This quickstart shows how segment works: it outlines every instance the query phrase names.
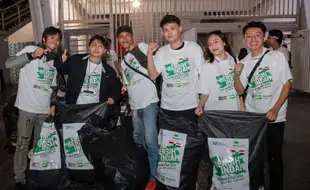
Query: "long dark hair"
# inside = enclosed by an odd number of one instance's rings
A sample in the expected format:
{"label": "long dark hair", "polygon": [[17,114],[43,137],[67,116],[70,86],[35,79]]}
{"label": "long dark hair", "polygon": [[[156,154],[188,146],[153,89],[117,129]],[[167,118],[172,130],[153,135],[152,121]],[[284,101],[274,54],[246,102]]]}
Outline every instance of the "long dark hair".
{"label": "long dark hair", "polygon": [[222,31],[218,30],[214,31],[213,31],[208,34],[206,38],[206,59],[209,59],[210,63],[213,63],[215,59],[214,55],[211,52],[208,47],[208,41],[211,36],[214,35],[218,36],[224,43],[225,44],[224,46],[224,50],[232,56],[236,64],[237,62],[237,60],[231,48],[225,35]]}

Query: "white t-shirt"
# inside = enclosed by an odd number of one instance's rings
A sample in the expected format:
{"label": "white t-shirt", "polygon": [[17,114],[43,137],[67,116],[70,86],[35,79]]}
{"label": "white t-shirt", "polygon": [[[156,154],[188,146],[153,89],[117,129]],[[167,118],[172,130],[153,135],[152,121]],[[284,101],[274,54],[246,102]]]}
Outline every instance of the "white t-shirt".
{"label": "white t-shirt", "polygon": [[[51,86],[56,86],[56,80],[57,72],[53,64],[53,60],[46,62],[46,57],[44,56],[40,59],[35,59],[33,60],[22,68],[20,70],[18,89],[17,98],[15,104],[15,106],[24,111],[37,114],[48,114],[50,107],[50,100],[52,91]],[[18,56],[27,52],[34,52],[37,47],[35,46],[27,46],[15,55]]]}
{"label": "white t-shirt", "polygon": [[234,72],[234,64],[235,64],[234,60],[231,56],[226,60],[221,60],[218,58],[212,63],[207,61],[202,67],[201,73],[200,75],[198,93],[210,96],[204,106],[204,110],[231,110],[235,111],[240,110],[239,98],[234,87],[234,78],[233,80]]}
{"label": "white t-shirt", "polygon": [[[266,113],[272,108],[277,101],[279,97],[283,87],[292,77],[288,64],[283,54],[277,51],[271,51],[266,54],[253,76],[251,82],[249,86],[248,92],[246,100],[246,108],[248,112]],[[244,65],[243,71],[240,77],[242,83],[245,88],[248,83],[248,78],[253,68],[261,56],[254,57],[250,54],[241,61]],[[279,111],[277,120],[274,122],[282,122],[286,121],[287,101],[283,105]],[[266,50],[265,48],[263,54]]]}
{"label": "white t-shirt", "polygon": [[98,103],[99,101],[100,88],[102,72],[103,70],[102,63],[93,63],[88,60],[88,63],[86,71],[84,80],[83,81],[83,85],[81,89],[80,94],[79,96],[76,104],[85,104]]}
{"label": "white t-shirt", "polygon": [[[129,105],[130,103],[132,109],[141,109],[146,107],[152,103],[155,103],[159,101],[158,97],[157,96],[157,90],[155,86],[150,80],[134,71],[125,64],[124,60],[122,60],[121,65],[124,78],[124,81],[127,86],[128,93],[129,97]],[[132,54],[128,53],[127,53],[124,58],[128,64],[132,65],[131,66],[147,75],[148,75],[148,70],[141,66],[139,62]],[[147,53],[148,45],[145,43],[139,43],[138,46],[141,51],[146,55]]]}
{"label": "white t-shirt", "polygon": [[118,60],[116,52],[114,50],[110,50],[106,53],[108,54],[107,63],[115,70],[116,70],[115,66],[115,62],[117,61],[117,58]]}
{"label": "white t-shirt", "polygon": [[281,46],[277,51],[279,51],[284,54],[285,58],[286,58],[287,62],[291,59],[290,58],[289,52],[287,48]]}
{"label": "white t-shirt", "polygon": [[204,63],[204,59],[202,49],[198,44],[194,42],[184,41],[184,47],[178,50],[173,50],[169,44],[160,48],[157,52],[154,60],[155,66],[158,72],[162,74],[163,78],[162,91],[161,108],[169,110],[178,111],[192,109],[197,107],[199,100],[197,91],[198,83],[198,77],[200,73],[202,64]]}

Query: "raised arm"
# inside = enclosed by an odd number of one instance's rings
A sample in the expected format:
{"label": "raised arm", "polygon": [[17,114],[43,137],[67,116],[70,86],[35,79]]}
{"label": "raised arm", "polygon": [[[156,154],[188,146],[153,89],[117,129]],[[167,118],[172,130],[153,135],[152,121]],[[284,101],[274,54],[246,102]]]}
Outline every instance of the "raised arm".
{"label": "raised arm", "polygon": [[33,51],[33,47],[32,46],[28,46],[26,47],[15,55],[16,56],[12,56],[8,57],[5,63],[6,68],[22,68],[27,64],[31,62],[33,60],[42,57],[42,55],[46,53],[46,52],[44,49],[40,48],[36,48],[34,52],[31,51]]}
{"label": "raised arm", "polygon": [[153,56],[154,52],[156,52],[158,50],[159,46],[157,43],[151,43],[151,45],[150,43],[148,47],[147,58],[147,62],[148,74],[151,79],[154,80],[158,77],[160,73],[158,72],[154,63],[154,59]]}

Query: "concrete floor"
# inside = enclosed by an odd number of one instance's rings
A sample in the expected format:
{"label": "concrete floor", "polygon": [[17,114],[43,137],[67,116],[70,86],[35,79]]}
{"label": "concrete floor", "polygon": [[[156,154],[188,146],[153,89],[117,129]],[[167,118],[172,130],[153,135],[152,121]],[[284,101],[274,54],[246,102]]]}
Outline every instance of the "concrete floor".
{"label": "concrete floor", "polygon": [[[310,190],[310,95],[294,93],[289,99],[288,120],[286,127],[284,145],[284,162],[285,166],[284,183],[285,190]],[[5,142],[4,123],[3,125],[2,114],[0,114],[0,190],[13,190],[14,185],[12,168],[13,164],[12,160],[13,156],[8,154],[3,149]],[[16,92],[16,87],[8,86],[4,91],[0,91],[0,109],[1,113],[5,102],[11,94]],[[204,178],[202,170],[200,178]]]}

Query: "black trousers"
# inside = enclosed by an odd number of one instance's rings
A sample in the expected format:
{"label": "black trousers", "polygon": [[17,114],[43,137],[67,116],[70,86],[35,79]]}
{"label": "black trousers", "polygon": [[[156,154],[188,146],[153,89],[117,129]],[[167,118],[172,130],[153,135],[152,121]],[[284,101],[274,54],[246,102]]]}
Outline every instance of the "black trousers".
{"label": "black trousers", "polygon": [[278,123],[271,123],[268,125],[267,132],[267,157],[269,165],[270,187],[271,190],[283,190],[283,162],[282,151],[284,132],[285,126],[285,122],[282,122]]}

